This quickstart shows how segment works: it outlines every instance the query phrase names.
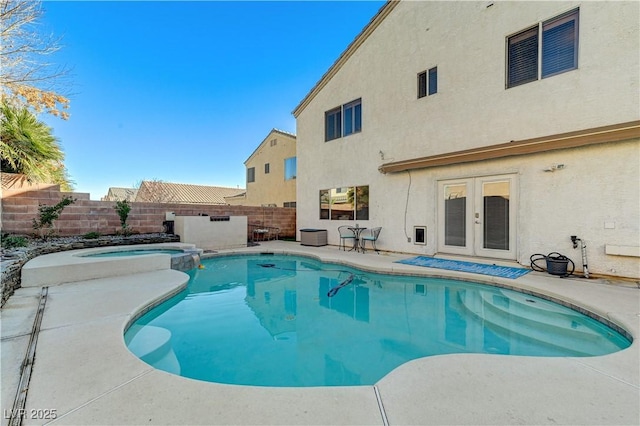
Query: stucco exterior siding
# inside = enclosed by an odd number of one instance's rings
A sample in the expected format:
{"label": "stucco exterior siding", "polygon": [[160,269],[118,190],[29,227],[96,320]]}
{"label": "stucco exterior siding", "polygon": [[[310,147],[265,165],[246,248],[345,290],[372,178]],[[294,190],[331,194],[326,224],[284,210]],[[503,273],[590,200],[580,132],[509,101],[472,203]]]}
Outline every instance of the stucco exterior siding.
{"label": "stucco exterior siding", "polygon": [[[337,227],[345,222],[319,219],[319,190],[346,186],[369,185],[369,221],[359,221],[362,226],[383,226],[378,247],[385,250],[431,255],[438,253],[438,181],[506,174],[515,175],[516,261],[528,266],[531,254],[558,251],[571,257],[581,270],[581,250],[573,249],[569,236],[576,235],[586,241],[590,271],[628,277],[640,277],[638,257],[605,255],[605,245],[639,246],[640,140],[636,139],[491,160],[384,174],[377,168],[386,163],[635,121],[640,118],[639,86],[640,74],[639,2],[495,2],[490,8],[486,2],[400,2],[351,55],[303,108],[297,109],[298,173],[298,228],[328,228],[330,244],[338,244]],[[511,88],[505,89],[506,37],[579,7],[578,69]],[[324,115],[328,110],[360,98],[362,102],[362,132],[325,142]],[[417,99],[417,74],[433,67],[438,69],[438,92],[433,95]],[[407,241],[416,225],[427,226],[427,245],[417,245]],[[552,172],[543,171],[558,163],[566,167]]]}
{"label": "stucco exterior siding", "polygon": [[[285,179],[285,160],[292,157],[296,157],[296,139],[294,135],[273,129],[245,162],[246,169],[254,168],[254,182],[246,181],[246,196],[226,199],[231,205],[247,205],[254,206],[275,205],[282,208],[285,203],[296,202],[296,179]],[[265,164],[269,164],[269,173],[265,172]]]}

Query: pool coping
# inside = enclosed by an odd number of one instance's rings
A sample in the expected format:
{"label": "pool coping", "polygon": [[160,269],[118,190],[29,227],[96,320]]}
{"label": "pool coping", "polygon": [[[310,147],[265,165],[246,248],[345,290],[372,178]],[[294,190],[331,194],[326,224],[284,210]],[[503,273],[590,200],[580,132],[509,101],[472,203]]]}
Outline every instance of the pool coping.
{"label": "pool coping", "polygon": [[[27,404],[27,410],[57,409],[57,419],[25,419],[27,424],[90,424],[505,424],[638,424],[639,414],[640,375],[638,371],[638,343],[636,338],[630,348],[606,356],[583,358],[545,358],[463,354],[423,358],[406,363],[387,375],[374,386],[315,388],[271,388],[215,384],[183,378],[152,369],[127,351],[121,334],[133,316],[184,286],[186,274],[168,269],[102,278],[49,287],[51,297],[45,312]],[[602,283],[562,279],[533,272],[515,280],[501,279],[392,263],[404,255],[343,252],[334,247],[302,247],[295,243],[269,242],[257,247],[222,251],[220,255],[269,252],[312,256],[326,262],[336,262],[366,270],[402,272],[411,275],[426,275],[506,285],[571,302],[618,325],[635,337],[639,331],[639,289]],[[24,288],[3,307],[3,322],[18,308],[19,302],[32,298],[36,288]],[[3,374],[6,350],[13,352],[3,324]]]}

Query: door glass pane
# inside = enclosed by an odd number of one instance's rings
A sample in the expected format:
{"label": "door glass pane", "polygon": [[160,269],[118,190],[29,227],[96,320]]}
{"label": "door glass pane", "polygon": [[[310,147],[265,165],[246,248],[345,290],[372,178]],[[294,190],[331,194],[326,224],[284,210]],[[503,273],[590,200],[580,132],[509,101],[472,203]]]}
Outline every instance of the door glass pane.
{"label": "door glass pane", "polygon": [[466,207],[467,189],[465,184],[458,184],[456,185],[444,185],[444,192],[445,245],[464,247],[466,246]]}
{"label": "door glass pane", "polygon": [[498,182],[489,182],[483,183],[483,248],[503,250],[509,250],[509,181],[500,181]]}

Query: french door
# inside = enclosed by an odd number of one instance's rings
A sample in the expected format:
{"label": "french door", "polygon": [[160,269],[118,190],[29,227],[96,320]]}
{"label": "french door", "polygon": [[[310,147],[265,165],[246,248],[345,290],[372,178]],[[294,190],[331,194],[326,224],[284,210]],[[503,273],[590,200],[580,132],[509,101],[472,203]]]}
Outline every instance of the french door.
{"label": "french door", "polygon": [[506,259],[516,259],[516,178],[516,174],[488,176],[442,181],[438,182],[438,252]]}

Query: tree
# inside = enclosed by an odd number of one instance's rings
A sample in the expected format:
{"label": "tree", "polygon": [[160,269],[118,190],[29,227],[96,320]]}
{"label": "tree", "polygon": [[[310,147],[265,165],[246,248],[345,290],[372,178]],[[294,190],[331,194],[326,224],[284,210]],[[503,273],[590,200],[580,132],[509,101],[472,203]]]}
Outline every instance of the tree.
{"label": "tree", "polygon": [[67,70],[55,67],[44,59],[59,50],[58,40],[50,36],[46,37],[36,30],[35,25],[42,14],[41,2],[29,0],[0,0],[0,60],[2,64],[0,71],[0,85],[2,89],[2,100],[16,107],[27,106],[33,109],[36,113],[45,112],[67,120],[68,114],[69,100],[52,89],[67,75]]}
{"label": "tree", "polygon": [[10,106],[4,99],[0,107],[1,112],[0,135],[0,149],[1,171],[7,173],[24,174],[29,182],[42,182],[58,184],[63,191],[72,191],[72,182],[63,163],[64,154],[52,132],[51,128],[39,120],[25,107]]}

